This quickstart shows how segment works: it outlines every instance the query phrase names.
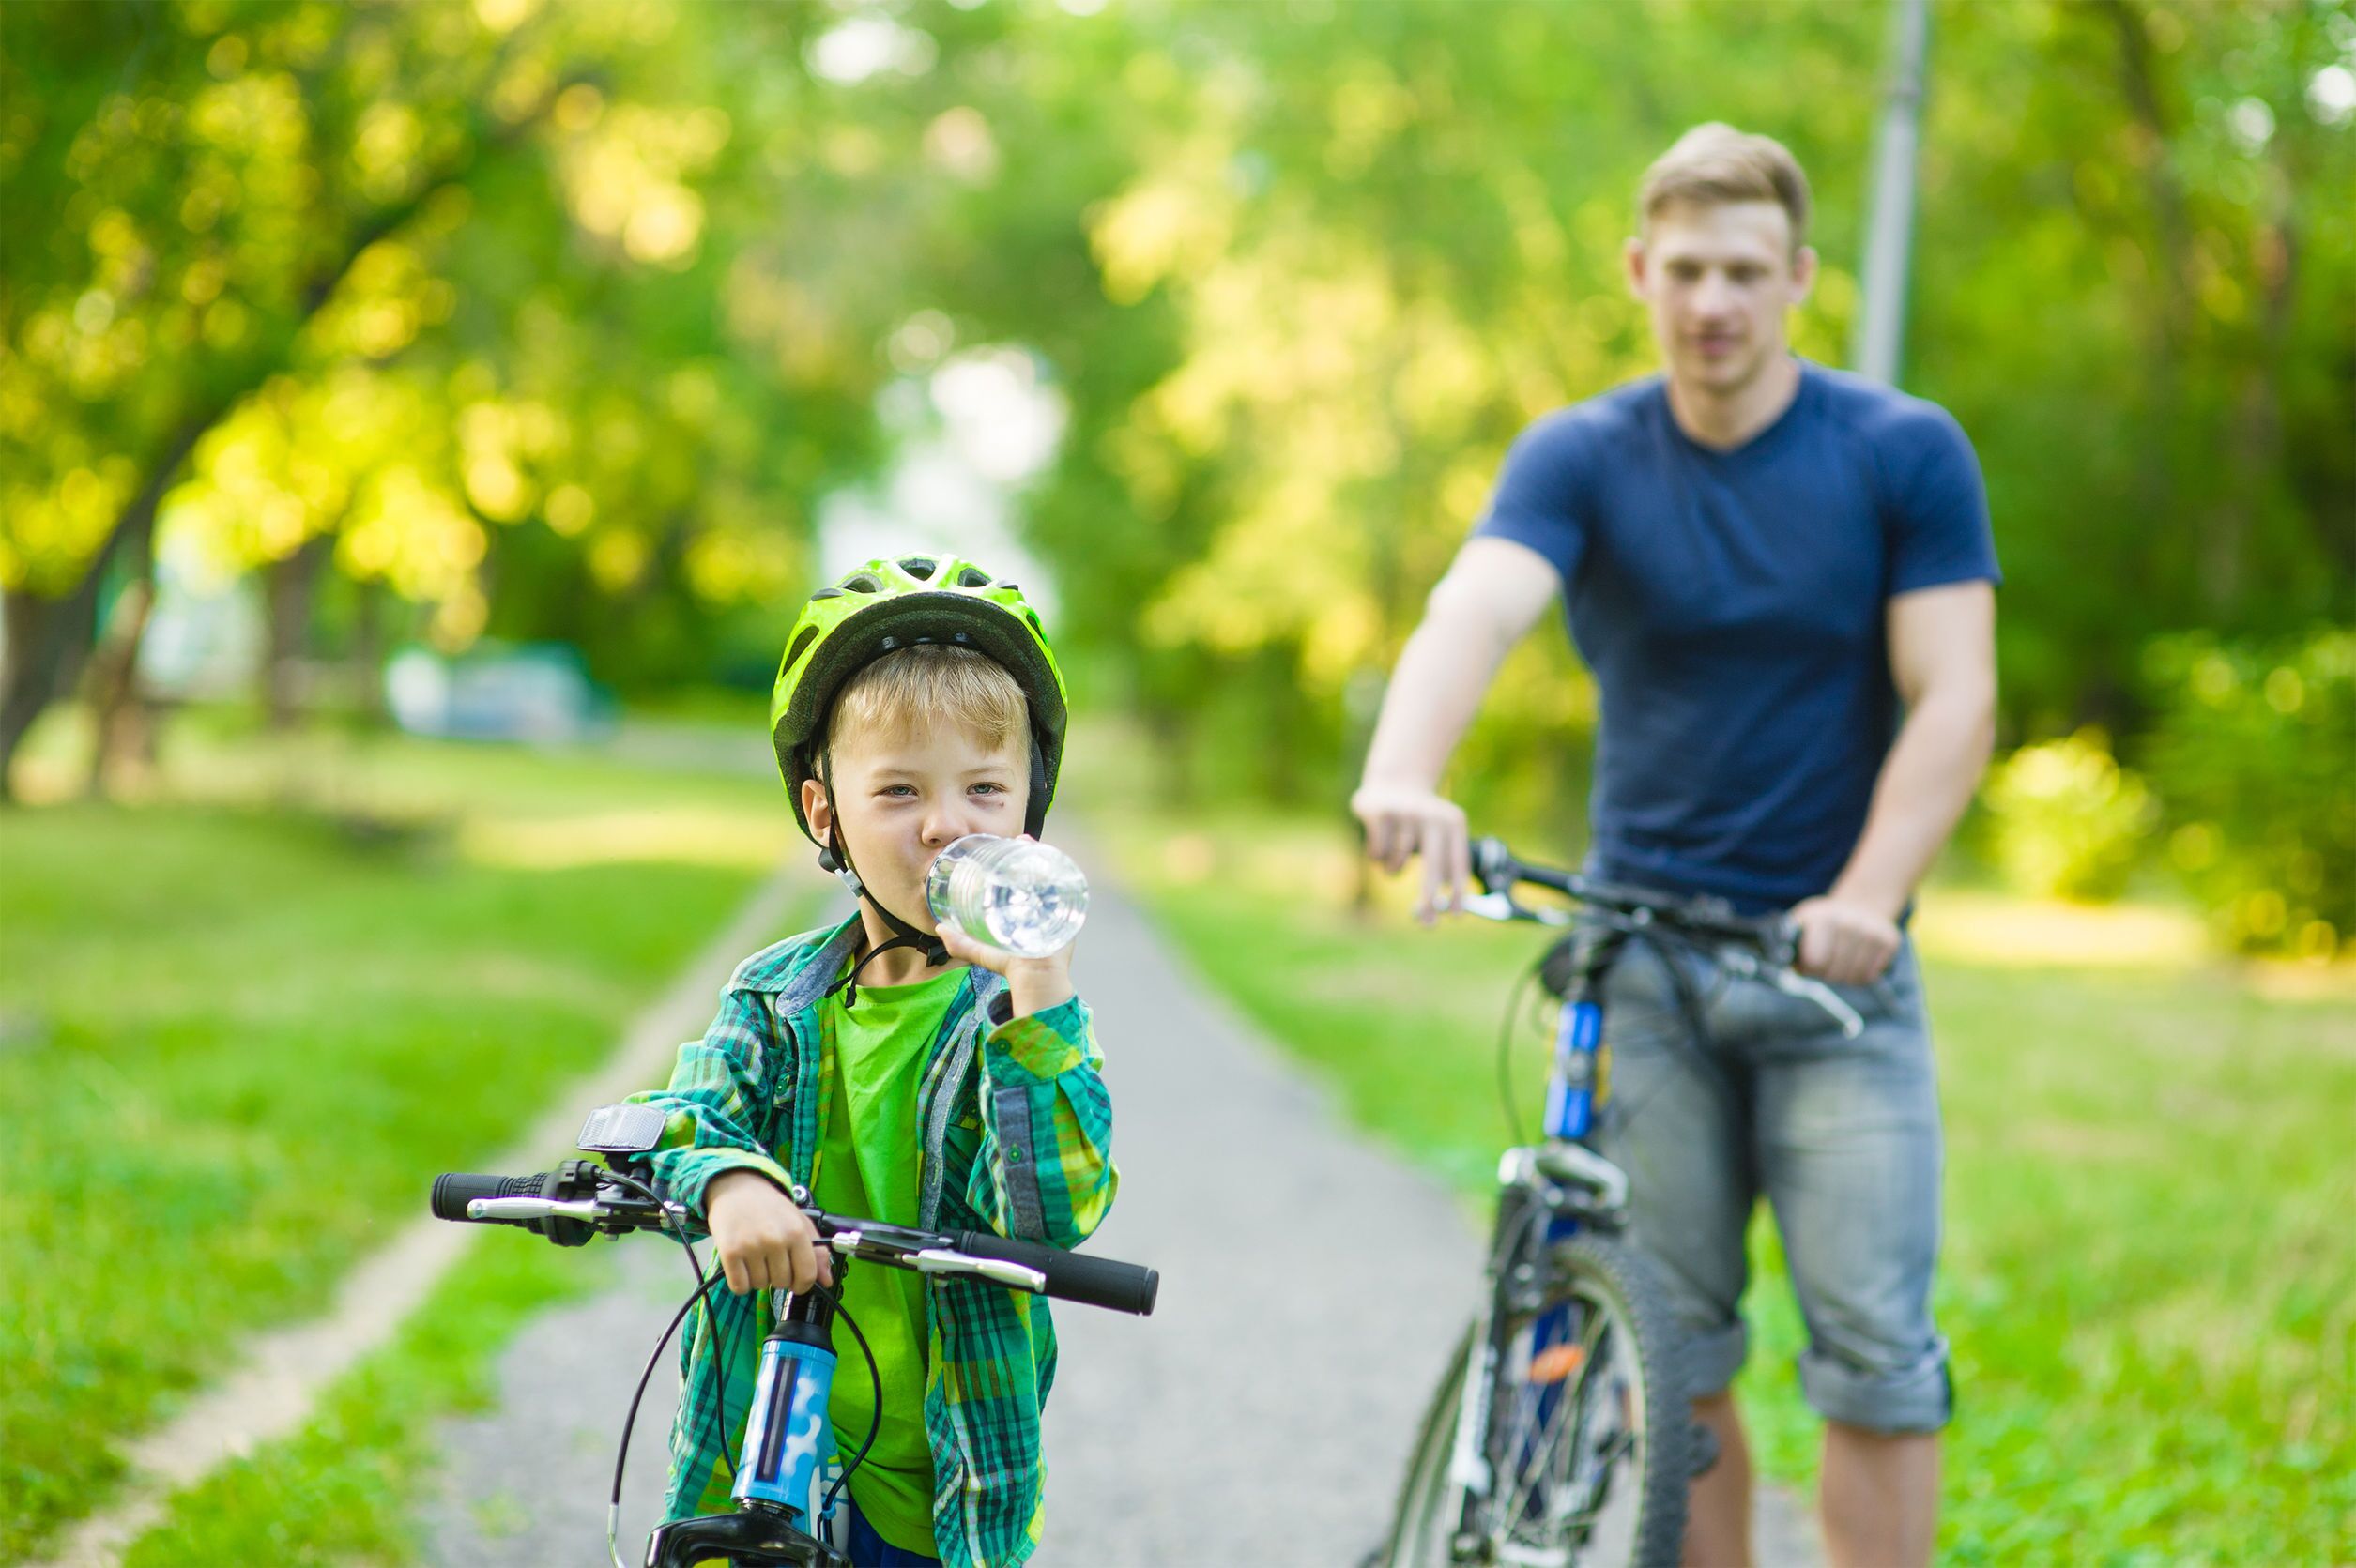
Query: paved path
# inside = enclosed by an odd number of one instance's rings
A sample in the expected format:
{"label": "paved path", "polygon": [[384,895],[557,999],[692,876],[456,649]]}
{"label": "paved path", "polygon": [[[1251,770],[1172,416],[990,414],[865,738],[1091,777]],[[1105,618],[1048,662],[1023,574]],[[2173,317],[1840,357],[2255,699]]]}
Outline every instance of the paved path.
{"label": "paved path", "polygon": [[[1063,1365],[1048,1412],[1048,1521],[1041,1568],[1284,1568],[1352,1564],[1378,1539],[1409,1437],[1451,1334],[1471,1305],[1479,1249],[1459,1207],[1435,1184],[1350,1134],[1326,1103],[1218,999],[1183,972],[1137,910],[1099,880],[1078,968],[1109,1053],[1124,1190],[1093,1251],[1153,1264],[1164,1274],[1159,1308],[1149,1320],[1059,1306]],[[649,1237],[616,1246],[615,1284],[585,1303],[558,1310],[517,1339],[503,1362],[500,1408],[445,1429],[451,1469],[426,1522],[440,1568],[601,1562],[612,1454],[631,1381],[689,1283],[676,1249]],[[636,1562],[660,1491],[661,1436],[676,1389],[666,1357],[641,1417],[622,1528],[624,1561]],[[1785,1508],[1765,1521],[1763,1560],[1773,1565],[1814,1560]]]}

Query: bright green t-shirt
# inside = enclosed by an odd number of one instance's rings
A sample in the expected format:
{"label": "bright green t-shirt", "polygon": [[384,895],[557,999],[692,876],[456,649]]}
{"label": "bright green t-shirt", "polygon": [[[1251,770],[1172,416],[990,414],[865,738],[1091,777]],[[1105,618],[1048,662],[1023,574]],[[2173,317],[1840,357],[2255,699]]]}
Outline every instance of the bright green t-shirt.
{"label": "bright green t-shirt", "polygon": [[[960,968],[900,987],[860,985],[855,1007],[845,1009],[838,995],[821,1005],[824,1038],[834,1056],[833,1085],[810,1182],[813,1204],[825,1211],[912,1226],[918,1223],[920,1198],[918,1099],[927,1051],[966,977]],[[884,1541],[903,1549],[935,1556],[932,1519],[934,1471],[923,1411],[926,1375],[926,1321],[924,1277],[906,1271],[853,1262],[848,1271],[844,1299],[874,1355],[883,1392],[882,1416],[874,1444],[850,1479],[849,1489],[859,1509]],[[838,1359],[830,1406],[836,1439],[846,1461],[865,1438],[874,1408],[873,1387],[855,1338],[838,1323],[834,1338]]]}

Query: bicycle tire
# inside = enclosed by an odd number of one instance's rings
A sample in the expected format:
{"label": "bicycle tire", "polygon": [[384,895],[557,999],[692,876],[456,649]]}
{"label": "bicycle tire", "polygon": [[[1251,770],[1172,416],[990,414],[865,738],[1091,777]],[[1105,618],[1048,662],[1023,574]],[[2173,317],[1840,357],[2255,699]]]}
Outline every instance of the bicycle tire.
{"label": "bicycle tire", "polygon": [[[1659,1287],[1643,1258],[1608,1238],[1579,1236],[1550,1250],[1540,1312],[1575,1300],[1603,1312],[1614,1334],[1614,1354],[1626,1357],[1635,1376],[1642,1452],[1636,1466],[1620,1465],[1604,1487],[1632,1483],[1634,1510],[1625,1554],[1597,1555],[1592,1538],[1558,1560],[1567,1564],[1629,1563],[1634,1568],[1673,1568],[1679,1559],[1695,1451],[1690,1403],[1686,1398],[1682,1350]],[[1469,1334],[1453,1354],[1417,1433],[1385,1545],[1376,1560],[1385,1568],[1446,1568],[1457,1563],[1549,1560],[1545,1556],[1500,1545],[1492,1531],[1482,1531],[1459,1553],[1462,1493],[1450,1480],[1449,1469],[1472,1347]],[[1490,1397],[1492,1431],[1483,1450],[1493,1456],[1498,1446],[1495,1427],[1523,1386],[1511,1368],[1500,1364]],[[1583,1378],[1579,1386],[1582,1405],[1605,1385]]]}
{"label": "bicycle tire", "polygon": [[1447,1471],[1472,1345],[1469,1331],[1459,1339],[1419,1425],[1400,1492],[1388,1538],[1367,1568],[1434,1568],[1448,1561],[1447,1541],[1454,1529],[1455,1491],[1447,1484]]}

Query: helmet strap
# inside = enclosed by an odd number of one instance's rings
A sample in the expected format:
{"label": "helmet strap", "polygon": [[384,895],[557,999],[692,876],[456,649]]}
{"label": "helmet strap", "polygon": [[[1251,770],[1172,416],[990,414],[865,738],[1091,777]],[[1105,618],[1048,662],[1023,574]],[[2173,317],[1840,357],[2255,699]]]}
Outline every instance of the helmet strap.
{"label": "helmet strap", "polygon": [[1033,727],[1030,734],[1029,752],[1030,776],[1025,815],[1025,831],[1034,839],[1042,835],[1049,800],[1049,788],[1044,751],[1039,741],[1036,728]]}
{"label": "helmet strap", "polygon": [[857,872],[834,806],[835,793],[831,772],[831,760],[823,750],[818,754],[818,778],[826,793],[830,814],[829,843],[821,847],[818,859],[821,868],[834,874],[855,897],[873,908],[894,936],[865,951],[824,995],[831,997],[837,990],[844,992],[846,1009],[855,1005],[857,997],[856,975],[880,954],[901,948],[919,949],[928,967],[946,964],[949,954],[937,934],[925,932],[890,910],[872,893]]}

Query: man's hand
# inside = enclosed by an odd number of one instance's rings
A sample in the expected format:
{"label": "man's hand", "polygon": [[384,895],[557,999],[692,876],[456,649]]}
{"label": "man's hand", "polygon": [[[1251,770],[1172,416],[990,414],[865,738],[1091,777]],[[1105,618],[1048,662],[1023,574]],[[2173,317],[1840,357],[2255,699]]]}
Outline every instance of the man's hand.
{"label": "man's hand", "polygon": [[803,1294],[818,1284],[834,1284],[831,1255],[819,1247],[816,1228],[792,1199],[759,1171],[738,1169],[721,1173],[707,1185],[704,1200],[707,1223],[730,1289],[739,1296],[759,1289],[783,1289]]}
{"label": "man's hand", "polygon": [[1875,909],[1835,893],[1805,900],[1793,907],[1789,914],[1799,929],[1798,969],[1841,985],[1864,985],[1878,979],[1899,949],[1903,936],[1895,921]]}
{"label": "man's hand", "polygon": [[1452,802],[1431,790],[1369,783],[1354,793],[1350,806],[1364,827],[1369,856],[1395,875],[1412,856],[1422,858],[1423,876],[1415,911],[1417,920],[1429,926],[1440,910],[1459,907],[1470,875],[1468,835],[1465,813]]}

